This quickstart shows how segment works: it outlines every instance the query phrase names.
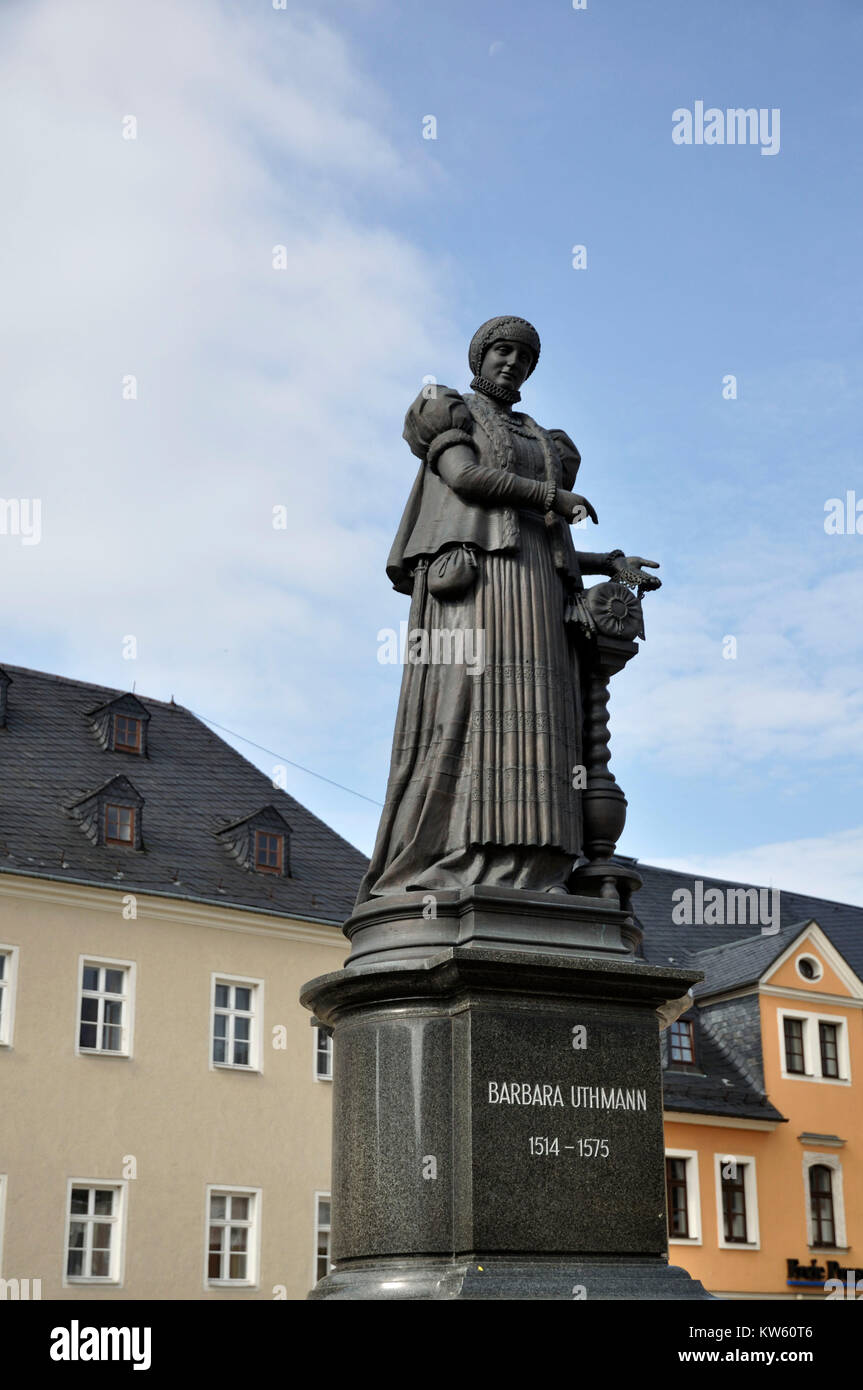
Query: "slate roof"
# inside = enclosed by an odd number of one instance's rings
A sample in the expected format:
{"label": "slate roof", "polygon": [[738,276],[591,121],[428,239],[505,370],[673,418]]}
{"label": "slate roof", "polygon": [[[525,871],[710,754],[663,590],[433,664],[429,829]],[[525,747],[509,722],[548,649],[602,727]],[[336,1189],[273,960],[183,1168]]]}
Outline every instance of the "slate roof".
{"label": "slate roof", "polygon": [[698,1070],[666,1068],[663,1073],[663,1104],[666,1109],[683,1112],[716,1114],[730,1118],[758,1119],[782,1122],[785,1118],[761,1091],[748,1080],[727,1050],[722,1047],[702,1020],[695,1016],[695,1054]]}
{"label": "slate roof", "polygon": [[[644,958],[653,964],[688,963],[692,954],[754,937],[753,925],[679,925],[672,922],[673,891],[682,887],[691,889],[695,880],[701,878],[706,889],[749,888],[753,885],[675,871],[637,862],[637,868],[645,883],[633,899],[636,916],[645,934],[643,948]],[[764,940],[782,943],[783,950],[799,931],[801,925],[815,920],[858,976],[863,980],[863,908],[782,890],[779,895],[780,933]],[[718,956],[713,968],[719,969]]]}
{"label": "slate roof", "polygon": [[[239,754],[183,706],[138,696],[149,714],[146,757],[104,750],[88,716],[98,707],[126,692],[7,665],[10,678],[7,725],[0,729],[0,871],[259,910],[284,916],[341,923],[350,913],[367,861],[363,855]],[[143,851],[92,844],[68,809],[119,774],[127,778],[143,797]],[[290,854],[291,878],[244,869],[228,852],[218,832],[270,805],[277,808],[291,827]]]}
{"label": "slate roof", "polygon": [[735,989],[757,982],[778,957],[806,930],[810,923],[805,921],[782,928],[776,935],[760,935],[748,937],[704,950],[689,953],[688,964],[705,972],[705,980],[693,989],[695,999]]}

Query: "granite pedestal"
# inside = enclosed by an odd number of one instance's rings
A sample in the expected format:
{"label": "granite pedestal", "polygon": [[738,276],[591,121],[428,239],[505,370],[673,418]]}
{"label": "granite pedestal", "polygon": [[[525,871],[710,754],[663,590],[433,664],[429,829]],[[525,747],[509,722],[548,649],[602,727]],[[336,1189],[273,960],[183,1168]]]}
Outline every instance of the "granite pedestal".
{"label": "granite pedestal", "polygon": [[354,946],[345,969],[313,980],[301,1000],[334,1035],[333,1270],[310,1294],[314,1299],[642,1299],[707,1297],[701,1285],[667,1263],[659,1014],[701,977],[693,972],[648,965],[634,957],[638,934],[629,913],[607,899],[525,894],[515,890],[477,889],[462,893],[410,894],[365,905],[344,927]]}

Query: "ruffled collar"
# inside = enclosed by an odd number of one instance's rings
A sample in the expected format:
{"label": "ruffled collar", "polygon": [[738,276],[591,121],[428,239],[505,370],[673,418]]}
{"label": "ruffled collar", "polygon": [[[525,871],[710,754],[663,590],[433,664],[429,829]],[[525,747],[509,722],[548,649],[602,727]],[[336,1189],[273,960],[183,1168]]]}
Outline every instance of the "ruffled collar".
{"label": "ruffled collar", "polygon": [[521,400],[520,391],[500,385],[477,373],[471,381],[471,389],[484,395],[511,405]]}

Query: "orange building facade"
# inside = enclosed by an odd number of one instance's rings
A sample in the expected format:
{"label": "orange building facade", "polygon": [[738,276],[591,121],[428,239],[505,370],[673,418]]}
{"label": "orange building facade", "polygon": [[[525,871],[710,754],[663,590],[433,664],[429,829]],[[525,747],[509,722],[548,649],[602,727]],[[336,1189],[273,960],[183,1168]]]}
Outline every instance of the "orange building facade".
{"label": "orange building facade", "polygon": [[863,1280],[863,1107],[858,1100],[863,1079],[863,983],[819,925],[811,921],[778,936],[753,937],[699,953],[706,980],[696,988],[694,1008],[669,1030],[665,1043],[665,1130],[670,1262],[684,1267],[718,1297],[749,1299],[850,1298],[857,1280]]}

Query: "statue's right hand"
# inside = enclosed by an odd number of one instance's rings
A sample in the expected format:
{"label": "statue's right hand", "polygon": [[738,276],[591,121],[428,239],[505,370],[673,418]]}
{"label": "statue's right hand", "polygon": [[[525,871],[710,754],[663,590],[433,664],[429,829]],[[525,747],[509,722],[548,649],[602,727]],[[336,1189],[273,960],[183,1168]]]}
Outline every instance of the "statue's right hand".
{"label": "statue's right hand", "polygon": [[555,510],[572,524],[577,523],[589,516],[595,524],[599,524],[596,511],[587,499],[581,495],[558,488],[555,503]]}

